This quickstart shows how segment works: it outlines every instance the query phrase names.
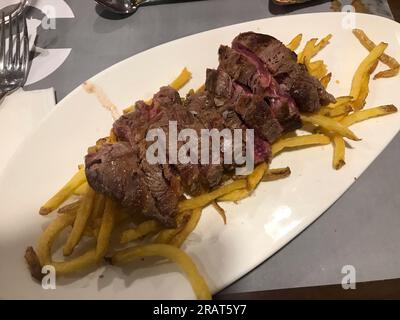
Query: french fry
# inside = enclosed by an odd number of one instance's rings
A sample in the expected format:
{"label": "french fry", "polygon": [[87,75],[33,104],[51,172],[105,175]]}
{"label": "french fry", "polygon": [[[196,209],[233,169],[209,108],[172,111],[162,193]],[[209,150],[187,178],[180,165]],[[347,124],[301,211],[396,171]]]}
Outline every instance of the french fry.
{"label": "french fry", "polygon": [[74,195],[80,196],[84,195],[87,188],[88,184],[89,183],[85,182],[84,183],[77,187],[73,192]]}
{"label": "french fry", "polygon": [[58,213],[61,214],[76,214],[77,211],[81,203],[81,200],[77,200],[77,201],[71,203],[64,206],[59,209],[58,208]]}
{"label": "french fry", "polygon": [[51,248],[58,235],[67,227],[73,224],[75,217],[68,215],[61,215],[48,226],[41,236],[39,240],[37,251],[37,256],[39,261],[42,266],[47,265],[53,265],[56,271],[56,276],[60,276],[76,272],[77,271],[90,266],[95,265],[96,260],[95,257],[95,251],[94,249],[87,252],[80,256],[65,262],[56,262],[52,260],[51,255]]}
{"label": "french fry", "polygon": [[129,229],[124,231],[121,236],[120,242],[121,244],[125,244],[131,241],[134,241],[139,239],[147,235],[160,231],[162,228],[161,224],[158,221],[154,220],[149,220],[140,224],[135,228]]}
{"label": "french fry", "polygon": [[202,84],[199,88],[195,90],[195,93],[200,93],[205,91],[205,84]]}
{"label": "french fry", "polygon": [[86,226],[88,220],[92,212],[95,193],[93,189],[88,186],[86,194],[82,200],[81,206],[79,208],[77,212],[76,218],[71,232],[63,249],[64,256],[68,256],[71,255],[75,247],[79,242],[82,236]]}
{"label": "french fry", "polygon": [[264,162],[257,166],[251,174],[247,177],[248,185],[248,190],[251,191],[255,189],[262,179],[264,175],[268,168],[268,165]]}
{"label": "french fry", "polygon": [[262,179],[262,181],[266,182],[279,180],[282,179],[283,179],[291,175],[291,171],[289,167],[285,167],[287,168],[270,169],[266,171]]}
{"label": "french fry", "polygon": [[215,210],[216,210],[223,220],[225,226],[227,223],[227,219],[225,211],[217,202],[217,200],[216,202],[215,200],[211,202],[211,204]]}
{"label": "french fry", "polygon": [[115,265],[125,264],[144,257],[157,256],[163,257],[177,264],[186,274],[198,299],[202,300],[211,299],[211,294],[206,283],[200,274],[196,266],[188,255],[178,248],[170,245],[162,244],[149,244],[145,245],[132,247],[118,252],[112,256],[111,262]]}
{"label": "french fry", "polygon": [[100,261],[105,255],[108,249],[111,236],[115,223],[115,217],[117,210],[117,205],[115,201],[109,198],[107,198],[100,228],[98,234],[97,238],[96,253],[96,261]]}
{"label": "french fry", "polygon": [[26,249],[24,257],[27,264],[32,277],[40,282],[44,276],[42,273],[42,265],[41,265],[38,257],[34,249],[31,246]]}
{"label": "french fry", "polygon": [[342,105],[349,104],[354,98],[351,96],[342,96],[335,98],[336,100],[336,102],[330,104],[324,107],[325,108],[329,108],[333,109],[337,107]]}
{"label": "french fry", "polygon": [[299,47],[302,40],[303,35],[301,34],[299,34],[293,38],[290,42],[290,43],[285,46],[289,49],[289,50],[294,51]]}
{"label": "french fry", "polygon": [[183,226],[183,225],[179,227],[174,229],[166,229],[162,230],[154,240],[153,243],[160,244],[168,244],[174,236],[182,230]]}
{"label": "french fry", "polygon": [[180,90],[183,87],[191,80],[192,74],[189,70],[185,67],[181,72],[177,78],[170,84],[171,87],[176,90]]}
{"label": "french fry", "polygon": [[[353,105],[353,109],[357,110],[361,109],[364,104],[365,98],[364,98],[366,90],[364,86],[368,86],[370,74],[375,64],[379,59],[386,49],[388,45],[385,43],[381,43],[373,49],[366,58],[362,61],[353,77],[350,95],[354,97],[355,101]],[[361,93],[365,93],[362,96]]]}
{"label": "french fry", "polygon": [[37,255],[41,265],[43,266],[49,264],[51,261],[51,249],[52,245],[59,234],[66,228],[74,223],[75,217],[71,215],[60,215],[54,220],[53,220],[41,235],[38,242],[37,249]]}
{"label": "french fry", "polygon": [[118,140],[116,135],[115,134],[114,130],[112,130],[114,129],[110,130],[110,134],[107,140],[108,143],[116,143],[117,141]]}
{"label": "french fry", "polygon": [[135,109],[135,105],[131,105],[129,106],[124,109],[123,110],[123,114],[126,114],[134,111]]}
{"label": "french fry", "polygon": [[328,74],[328,72],[327,67],[322,60],[317,60],[319,61],[312,62],[307,66],[310,74],[318,79],[322,78]]}
{"label": "french fry", "polygon": [[[95,227],[93,227],[90,225],[86,225],[86,226],[83,233],[83,237],[87,237],[97,239],[98,236],[99,228]],[[100,221],[99,226],[101,223]]]}
{"label": "french fry", "polygon": [[298,56],[298,63],[303,64],[305,64],[307,60],[310,60],[312,55],[313,54],[315,45],[318,39],[317,38],[313,38],[307,42],[303,50]]}
{"label": "french fry", "polygon": [[342,168],[345,164],[345,144],[344,140],[342,136],[338,134],[333,134],[333,137],[332,137],[334,145],[333,165],[334,169],[338,170]]}
{"label": "french fry", "polygon": [[273,156],[277,155],[281,151],[288,148],[301,147],[305,147],[319,145],[325,145],[330,143],[330,139],[326,136],[322,134],[314,134],[312,135],[308,135],[292,137],[284,139],[279,140],[272,145],[272,152]]}
{"label": "french fry", "polygon": [[189,218],[189,212],[191,211],[187,211],[177,214],[176,223],[177,224],[176,228],[170,229],[166,229],[162,230],[154,240],[153,243],[164,244],[165,244],[169,243],[174,236],[181,231]]}
{"label": "french fry", "polygon": [[372,118],[386,115],[394,113],[395,113],[399,110],[393,105],[384,105],[386,106],[381,106],[373,108],[357,111],[345,117],[341,122],[341,124],[347,127],[359,122]]}
{"label": "french fry", "polygon": [[83,167],[65,184],[63,188],[59,191],[41,207],[39,213],[42,215],[47,215],[56,209],[69,197],[70,197],[74,190],[86,181],[86,177],[85,172]]}
{"label": "french fry", "polygon": [[350,139],[355,141],[359,141],[360,139],[348,128],[339,122],[338,122],[331,118],[316,114],[317,115],[301,115],[301,118],[303,122],[309,123],[320,126],[325,129],[339,134]]}
{"label": "french fry", "polygon": [[250,196],[252,192],[250,191],[246,188],[242,189],[235,190],[218,198],[218,201],[230,202],[234,202],[242,200],[249,197]]}
{"label": "french fry", "polygon": [[66,275],[71,274],[86,268],[96,265],[96,254],[95,249],[92,249],[79,256],[67,261],[60,262],[54,261],[50,263],[55,267],[57,277]]}
{"label": "french fry", "polygon": [[104,212],[106,204],[106,198],[104,194],[98,194],[98,192],[95,196],[93,206],[93,210],[90,218],[91,218],[92,221],[96,221],[97,219],[101,218]]}
{"label": "french fry", "polygon": [[332,73],[329,73],[327,74],[320,79],[321,84],[322,84],[325,89],[327,88],[332,78]]}
{"label": "french fry", "polygon": [[194,209],[188,221],[180,232],[175,235],[171,240],[169,244],[177,247],[180,248],[189,235],[193,232],[197,225],[201,217],[202,210],[203,209],[199,208],[198,209]]}
{"label": "french fry", "polygon": [[400,66],[395,68],[394,68],[379,72],[375,75],[373,79],[376,80],[382,78],[389,78],[394,77],[398,75],[400,70]]}
{"label": "french fry", "polygon": [[[384,53],[380,56],[379,60],[388,66],[390,69],[385,71],[379,72],[379,73],[375,75],[374,79],[385,78],[389,78],[398,75],[400,69],[400,65],[398,61],[394,58]],[[364,47],[369,51],[372,51],[376,46],[376,44],[371,40],[368,37],[363,30],[359,29],[355,29],[354,28],[353,33]]]}
{"label": "french fry", "polygon": [[332,38],[332,34],[328,34],[327,36],[322,39],[321,40],[314,48],[312,52],[311,57],[313,57],[328,45],[331,38]]}
{"label": "french fry", "polygon": [[214,200],[219,198],[226,194],[239,189],[243,189],[247,187],[247,180],[237,180],[230,183],[224,186],[220,187],[213,191],[196,197],[190,199],[184,200],[178,204],[178,211],[183,212],[188,210],[192,210],[197,208],[204,207],[210,203]]}
{"label": "french fry", "polygon": [[320,112],[318,113],[320,114],[327,117],[331,117],[331,118],[340,116],[346,114],[346,115],[352,111],[353,109],[351,105],[349,104],[340,104],[336,107],[332,108],[325,107],[321,108]]}

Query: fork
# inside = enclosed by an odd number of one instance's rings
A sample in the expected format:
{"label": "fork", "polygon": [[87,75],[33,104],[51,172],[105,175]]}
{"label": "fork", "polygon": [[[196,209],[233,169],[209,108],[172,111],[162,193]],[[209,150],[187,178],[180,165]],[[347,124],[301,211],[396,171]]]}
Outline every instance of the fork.
{"label": "fork", "polygon": [[[9,28],[8,37],[8,53],[6,50],[6,29],[5,16],[3,11],[0,27],[1,38],[0,45],[0,101],[6,95],[23,86],[26,81],[28,73],[29,51],[29,42],[26,17],[24,13],[21,14],[13,18],[11,14],[8,17],[8,24]],[[13,19],[15,19],[16,29],[16,34],[14,34]],[[21,38],[20,25],[22,21],[22,36]]]}

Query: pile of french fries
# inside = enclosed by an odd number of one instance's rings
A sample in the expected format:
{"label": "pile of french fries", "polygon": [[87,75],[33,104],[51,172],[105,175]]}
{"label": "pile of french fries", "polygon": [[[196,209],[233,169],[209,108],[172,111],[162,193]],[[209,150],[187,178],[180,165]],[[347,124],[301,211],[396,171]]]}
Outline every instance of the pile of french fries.
{"label": "pile of french fries", "polygon": [[[349,96],[337,97],[336,102],[324,107],[316,114],[304,114],[301,116],[303,123],[313,124],[314,128],[314,134],[289,138],[278,141],[273,147],[273,153],[276,154],[286,148],[298,147],[314,145],[322,145],[332,143],[334,147],[333,156],[333,167],[338,170],[345,165],[345,158],[346,144],[344,138],[356,141],[361,140],[348,128],[354,124],[372,118],[386,115],[397,112],[397,108],[393,105],[385,105],[372,108],[364,109],[369,92],[369,85],[371,77],[377,66],[380,61],[387,65],[390,69],[376,74],[373,79],[387,78],[397,76],[400,69],[400,65],[395,58],[391,57],[384,53],[388,46],[385,42],[377,45],[360,29],[354,29],[353,33],[356,37],[369,52],[367,56],[360,64],[353,78]],[[298,62],[304,64],[311,75],[317,77],[324,86],[327,87],[332,77],[332,73],[328,73],[327,67],[323,60],[311,61],[321,50],[327,46],[333,35],[329,34],[320,41],[316,38],[309,40],[302,51],[298,55]],[[303,37],[300,33],[286,46],[294,52],[300,45]]]}
{"label": "pile of french fries", "polygon": [[[221,202],[237,202],[250,196],[260,183],[286,178],[291,174],[290,168],[271,169],[267,163],[261,163],[249,176],[236,178],[211,192],[179,202],[175,229],[166,229],[156,220],[137,217],[136,221],[113,200],[101,194],[96,193],[87,183],[83,165],[78,167],[78,172],[67,182],[65,186],[40,208],[40,214],[45,216],[57,210],[58,216],[49,225],[40,237],[35,250],[30,246],[24,254],[34,278],[41,279],[41,266],[54,265],[58,277],[107,262],[118,266],[147,256],[158,256],[174,262],[183,270],[191,284],[198,299],[211,299],[211,294],[205,281],[189,256],[180,248],[188,237],[195,229],[205,208],[210,205],[219,213],[226,225],[227,219],[224,209],[220,206]],[[303,123],[314,125],[311,134],[283,138],[272,145],[273,157],[288,149],[321,145],[334,144],[333,167],[338,170],[345,165],[345,139],[356,141],[361,139],[348,127],[360,121],[397,112],[397,108],[392,105],[376,107],[363,110],[369,90],[369,81],[379,61],[388,65],[391,69],[377,74],[374,79],[397,76],[400,67],[397,61],[384,53],[387,44],[382,43],[376,45],[360,30],[354,30],[354,34],[370,52],[361,63],[354,76],[349,96],[337,97],[336,102],[324,107],[317,114],[301,114]],[[333,35],[329,35],[319,41],[315,38],[308,41],[304,48],[298,55],[298,62],[304,64],[309,72],[316,77],[327,87],[332,76],[323,60],[311,61],[329,42]],[[83,245],[83,238],[95,239],[95,245],[86,249],[85,253],[63,261],[55,261],[52,257],[52,246],[59,235],[67,228],[71,228],[62,252],[65,257],[71,256],[79,245]],[[178,91],[191,80],[191,73],[185,68],[181,73],[170,85]],[[303,37],[300,33],[286,46],[294,51],[299,47]],[[115,143],[116,139],[112,132],[109,137],[98,141],[89,151],[94,150],[105,142]],[[204,85],[196,90],[190,90],[189,94],[204,90]],[[132,106],[124,110],[124,113],[134,111]],[[112,238],[117,238],[117,244],[113,242]]]}

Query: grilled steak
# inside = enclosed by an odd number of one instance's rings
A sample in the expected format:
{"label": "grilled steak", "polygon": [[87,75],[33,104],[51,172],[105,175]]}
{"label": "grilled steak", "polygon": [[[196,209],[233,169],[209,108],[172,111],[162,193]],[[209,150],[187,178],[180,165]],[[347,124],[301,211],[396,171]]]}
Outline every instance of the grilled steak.
{"label": "grilled steak", "polygon": [[305,112],[313,112],[318,111],[320,107],[335,101],[334,97],[328,93],[318,80],[310,75],[304,66],[297,63],[297,58],[296,54],[287,48],[278,40],[271,36],[252,32],[239,34],[232,42],[233,49],[242,54],[263,64],[266,68],[278,82],[283,90],[291,96],[295,100],[300,111]]}
{"label": "grilled steak", "polygon": [[[196,195],[215,188],[232,174],[232,170],[241,165],[236,159],[235,155],[245,156],[247,144],[246,129],[254,129],[254,152],[252,156],[255,163],[269,162],[271,158],[271,145],[284,133],[299,128],[301,124],[299,111],[310,112],[318,110],[321,106],[334,100],[332,96],[327,93],[318,80],[310,76],[304,66],[297,63],[296,55],[272,37],[251,33],[240,34],[233,42],[232,48],[221,46],[219,52],[219,66],[217,70],[207,69],[205,91],[190,95],[183,101],[178,92],[170,87],[163,87],[154,95],[151,105],[138,101],[133,112],[124,115],[114,123],[113,128],[118,142],[111,144],[105,144],[96,151],[87,155],[85,160],[87,181],[93,189],[117,200],[123,206],[131,209],[132,214],[141,214],[156,219],[168,227],[174,227],[178,203],[182,198],[184,193]],[[178,134],[184,129],[192,129],[201,138],[204,129],[215,129],[220,133],[223,129],[234,136],[237,129],[242,129],[242,135],[239,139],[239,144],[235,143],[231,156],[225,153],[231,142],[222,137],[219,151],[220,163],[202,163],[202,155],[206,153],[211,161],[214,155],[210,146],[203,146],[200,142],[190,157],[198,163],[182,163],[174,159],[176,151],[181,151],[188,141],[176,141],[177,150],[173,150],[171,141],[175,142],[170,131],[170,124],[176,124]],[[145,140],[152,129],[161,130],[166,138],[165,150],[166,163],[152,163],[146,156],[148,149],[154,142]],[[226,163],[227,155],[234,162]]]}
{"label": "grilled steak", "polygon": [[239,52],[226,46],[221,46],[219,50],[219,68],[227,73],[234,81],[247,88],[255,95],[266,99],[271,107],[271,111],[282,127],[284,132],[292,131],[301,127],[299,112],[294,101],[287,93],[283,92],[279,85],[262,63],[258,63],[258,61],[242,54]]}
{"label": "grilled steak", "polygon": [[[134,213],[139,212],[146,216],[155,218],[167,226],[174,226],[174,217],[177,205],[180,195],[169,191],[160,177],[156,165],[150,169],[147,165],[141,164],[134,149],[127,142],[119,142],[114,144],[105,144],[96,152],[87,155],[85,160],[86,166],[86,174],[88,181],[92,188],[109,196],[120,202],[123,206],[131,208]],[[149,180],[149,175],[153,171],[152,180]],[[164,201],[160,201],[168,198],[168,202]]]}

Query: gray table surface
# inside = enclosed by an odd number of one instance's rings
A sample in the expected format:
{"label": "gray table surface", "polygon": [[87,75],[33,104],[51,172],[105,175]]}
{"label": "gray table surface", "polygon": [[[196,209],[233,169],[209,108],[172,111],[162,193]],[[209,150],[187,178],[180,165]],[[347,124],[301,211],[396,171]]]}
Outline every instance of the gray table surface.
{"label": "gray table surface", "polygon": [[[352,265],[357,269],[357,281],[385,279],[400,277],[400,197],[399,193],[400,171],[397,166],[400,158],[400,136],[398,135],[390,145],[352,187],[320,218],[290,243],[257,268],[229,287],[223,293],[228,293],[341,283],[343,275],[341,271],[343,266]],[[91,1],[66,0],[75,15],[75,19],[57,19],[57,30],[39,30],[37,44],[40,48],[72,48],[71,53],[61,67],[44,79],[26,88],[31,89],[55,87],[58,101],[84,81],[102,70],[123,59],[162,43],[188,35],[215,28],[236,23],[278,15],[330,11],[330,1],[318,1],[315,6],[299,6],[288,8],[281,8],[266,0],[211,0],[144,7],[132,16],[122,19],[105,14]],[[386,1],[364,0],[375,14],[392,17]],[[32,10],[31,15],[38,17],[38,10]]]}

